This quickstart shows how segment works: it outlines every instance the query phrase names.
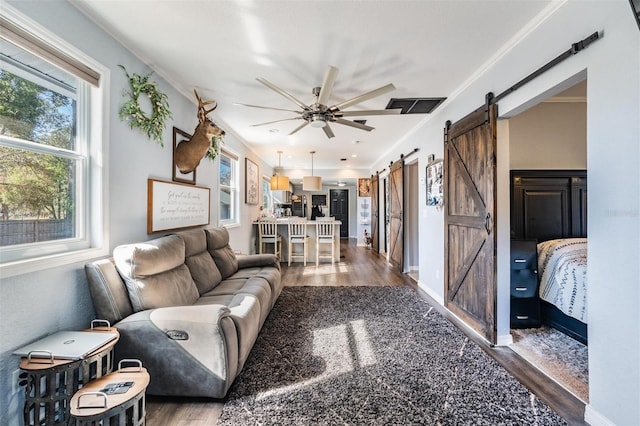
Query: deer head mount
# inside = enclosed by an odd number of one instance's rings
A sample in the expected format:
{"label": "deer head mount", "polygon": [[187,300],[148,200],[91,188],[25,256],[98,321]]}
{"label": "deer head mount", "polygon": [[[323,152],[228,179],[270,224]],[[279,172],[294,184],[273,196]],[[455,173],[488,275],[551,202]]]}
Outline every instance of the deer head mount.
{"label": "deer head mount", "polygon": [[[197,115],[199,123],[192,134],[192,137],[188,140],[184,140],[177,145],[174,158],[176,167],[184,174],[192,172],[199,164],[202,159],[206,154],[211,144],[212,138],[222,136],[226,133],[216,125],[212,120],[207,117],[209,113],[216,109],[217,104],[214,100],[207,101],[203,101],[194,88],[195,95],[198,102],[198,111]],[[213,107],[207,110],[204,106],[215,103]]]}

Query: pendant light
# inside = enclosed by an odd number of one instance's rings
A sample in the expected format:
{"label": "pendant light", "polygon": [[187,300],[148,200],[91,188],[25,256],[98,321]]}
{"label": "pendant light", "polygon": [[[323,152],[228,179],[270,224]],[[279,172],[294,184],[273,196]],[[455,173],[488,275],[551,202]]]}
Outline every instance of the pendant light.
{"label": "pendant light", "polygon": [[290,189],[289,177],[280,175],[279,172],[281,169],[281,163],[280,163],[282,151],[277,151],[279,156],[278,168],[274,170],[274,174],[270,180],[270,189],[276,191],[289,191]]}
{"label": "pendant light", "polygon": [[322,191],[322,180],[320,176],[313,176],[313,156],[317,151],[311,151],[310,153],[312,156],[312,176],[303,176],[303,191]]}

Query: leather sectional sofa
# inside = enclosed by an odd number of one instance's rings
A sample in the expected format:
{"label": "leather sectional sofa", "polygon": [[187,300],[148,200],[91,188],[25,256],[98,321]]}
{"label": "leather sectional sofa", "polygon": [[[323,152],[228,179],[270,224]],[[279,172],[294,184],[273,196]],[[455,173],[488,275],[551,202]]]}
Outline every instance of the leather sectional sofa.
{"label": "leather sectional sofa", "polygon": [[229,234],[225,228],[208,228],[176,233],[145,242],[115,247],[112,258],[90,262],[85,267],[97,318],[108,320],[120,332],[120,339],[115,348],[115,361],[132,358],[140,359],[152,378],[146,392],[155,395],[199,396],[223,398],[242,368],[264,322],[282,290],[280,266],[276,257],[268,254],[236,256],[229,244]]}

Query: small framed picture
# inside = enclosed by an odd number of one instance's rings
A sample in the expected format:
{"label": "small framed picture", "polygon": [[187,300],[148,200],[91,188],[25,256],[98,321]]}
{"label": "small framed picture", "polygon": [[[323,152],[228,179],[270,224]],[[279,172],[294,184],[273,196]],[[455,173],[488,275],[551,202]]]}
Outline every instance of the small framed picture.
{"label": "small framed picture", "polygon": [[189,173],[184,174],[177,168],[175,156],[176,156],[176,150],[179,143],[183,141],[187,141],[191,139],[191,135],[173,126],[173,165],[172,180],[175,182],[179,182],[194,185],[196,184],[196,169]]}
{"label": "small framed picture", "polygon": [[438,159],[429,163],[426,168],[426,202],[427,206],[442,206],[443,202],[443,159]]}
{"label": "small framed picture", "polygon": [[248,158],[245,158],[245,203],[248,204],[254,205],[258,204],[259,200],[259,193],[260,185],[259,170],[258,165]]}
{"label": "small framed picture", "polygon": [[358,178],[358,196],[361,197],[367,197],[371,196],[370,191],[371,193],[371,179],[369,178]]}

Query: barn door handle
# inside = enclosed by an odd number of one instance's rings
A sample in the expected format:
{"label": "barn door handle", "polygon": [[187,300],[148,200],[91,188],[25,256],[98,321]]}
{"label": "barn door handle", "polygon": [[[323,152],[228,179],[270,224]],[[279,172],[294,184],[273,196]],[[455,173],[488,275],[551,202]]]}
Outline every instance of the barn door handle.
{"label": "barn door handle", "polygon": [[485,223],[484,225],[488,235],[491,235],[492,229],[491,214],[489,213],[488,212],[485,218]]}

